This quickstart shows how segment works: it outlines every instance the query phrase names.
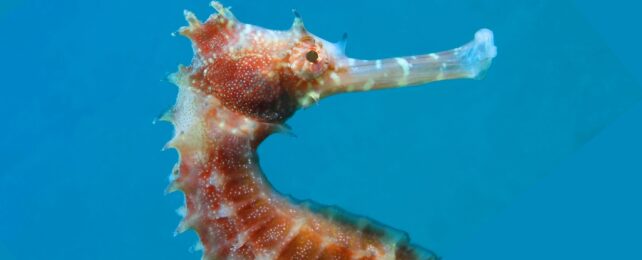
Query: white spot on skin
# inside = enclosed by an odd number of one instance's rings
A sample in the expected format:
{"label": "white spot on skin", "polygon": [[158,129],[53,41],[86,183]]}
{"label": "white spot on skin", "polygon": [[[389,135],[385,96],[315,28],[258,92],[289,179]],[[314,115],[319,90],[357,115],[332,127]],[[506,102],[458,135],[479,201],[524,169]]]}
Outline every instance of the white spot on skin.
{"label": "white spot on skin", "polygon": [[309,91],[311,92],[306,93],[304,97],[299,100],[299,103],[304,107],[306,107],[313,103],[313,102],[316,103],[319,101],[320,97],[320,93],[313,91]]}
{"label": "white spot on skin", "polygon": [[245,117],[243,119],[243,123],[239,126],[240,130],[241,130],[246,133],[250,134],[254,131],[256,127],[256,123],[253,121]]}
{"label": "white spot on skin", "polygon": [[341,78],[334,72],[333,71],[330,75],[331,79],[333,80],[335,84],[340,85],[341,82]]}
{"label": "white spot on skin", "polygon": [[215,214],[214,218],[218,219],[219,218],[224,218],[232,216],[233,212],[233,210],[229,205],[225,204],[221,204],[219,209],[215,212]]}
{"label": "white spot on skin", "polygon": [[252,28],[253,27],[249,24],[245,24],[243,29],[242,33],[247,35],[248,34],[251,32]]}
{"label": "white spot on skin", "polygon": [[398,81],[399,86],[405,86],[407,83],[407,78],[410,73],[410,69],[412,65],[405,59],[403,58],[397,58],[395,59],[402,69],[403,73],[401,77]]}
{"label": "white spot on skin", "polygon": [[407,77],[410,73],[411,64],[405,59],[403,58],[395,58],[396,62],[399,64],[403,71],[403,77]]}
{"label": "white spot on skin", "polygon": [[314,101],[318,102],[318,101],[320,98],[320,94],[318,92],[312,91],[308,93],[308,96],[314,100]]}
{"label": "white spot on skin", "polygon": [[439,59],[439,55],[435,54],[436,53],[432,53],[428,55],[435,60],[438,60]]}
{"label": "white spot on skin", "polygon": [[376,63],[376,69],[379,70],[382,68],[382,64],[381,60],[376,60],[375,65]]}
{"label": "white spot on skin", "polygon": [[209,180],[209,184],[217,188],[217,189],[221,189],[223,183],[220,175],[216,171],[212,171]]}
{"label": "white spot on skin", "polygon": [[369,90],[375,85],[375,81],[371,78],[363,85],[363,90]]}

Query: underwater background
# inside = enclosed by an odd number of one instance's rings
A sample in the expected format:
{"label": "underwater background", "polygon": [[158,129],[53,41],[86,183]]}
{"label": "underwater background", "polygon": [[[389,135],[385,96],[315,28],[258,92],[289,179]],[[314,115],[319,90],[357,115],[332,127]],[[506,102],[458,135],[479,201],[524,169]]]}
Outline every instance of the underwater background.
{"label": "underwater background", "polygon": [[[446,259],[642,259],[642,110],[640,8],[634,1],[506,0],[295,1],[291,0],[258,1],[224,0],[241,21],[274,29],[288,29],[292,21],[291,9],[296,7],[311,32],[333,42],[348,31],[348,56],[369,59],[418,54],[450,49],[471,40],[475,30],[486,26],[494,31],[499,53],[485,79],[438,82],[419,87],[335,96],[298,113],[289,122],[297,136],[278,135],[270,137],[259,149],[263,170],[277,190],[295,197],[335,205],[407,232],[414,243],[433,250]],[[198,239],[192,232],[173,237],[179,219],[174,210],[183,204],[181,194],[162,195],[177,152],[160,150],[173,133],[170,124],[151,124],[154,119],[173,104],[177,89],[165,79],[181,64],[189,64],[193,53],[189,41],[170,34],[185,23],[181,10],[190,9],[203,19],[213,12],[206,1],[87,1],[1,0],[0,5],[0,68],[3,118],[0,139],[0,259],[200,259],[201,253],[190,249]]]}

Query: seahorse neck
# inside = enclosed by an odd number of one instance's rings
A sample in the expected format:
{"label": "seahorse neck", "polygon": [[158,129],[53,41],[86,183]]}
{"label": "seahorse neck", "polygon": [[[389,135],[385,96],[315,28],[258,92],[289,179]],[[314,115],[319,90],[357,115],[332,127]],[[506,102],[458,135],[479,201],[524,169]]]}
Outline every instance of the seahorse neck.
{"label": "seahorse neck", "polygon": [[255,120],[225,107],[214,97],[202,94],[178,81],[180,87],[176,104],[172,111],[171,120],[175,127],[175,135],[168,145],[178,150],[180,159],[171,178],[170,191],[181,190],[185,195],[184,217],[176,232],[180,233],[188,229],[194,229],[199,235],[206,251],[206,255],[214,254],[218,255],[225,254],[224,250],[237,250],[229,243],[239,243],[243,233],[271,219],[254,212],[263,205],[276,205],[287,206],[287,202],[279,197],[273,190],[263,175],[258,164],[257,147],[266,137],[278,129],[278,125]]}

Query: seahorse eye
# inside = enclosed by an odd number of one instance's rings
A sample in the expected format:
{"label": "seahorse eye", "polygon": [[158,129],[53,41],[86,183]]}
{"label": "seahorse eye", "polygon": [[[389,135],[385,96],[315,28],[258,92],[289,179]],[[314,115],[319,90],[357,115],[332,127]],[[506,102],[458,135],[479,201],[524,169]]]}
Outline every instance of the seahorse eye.
{"label": "seahorse eye", "polygon": [[319,56],[317,52],[312,50],[306,53],[306,59],[310,62],[316,63],[318,60]]}

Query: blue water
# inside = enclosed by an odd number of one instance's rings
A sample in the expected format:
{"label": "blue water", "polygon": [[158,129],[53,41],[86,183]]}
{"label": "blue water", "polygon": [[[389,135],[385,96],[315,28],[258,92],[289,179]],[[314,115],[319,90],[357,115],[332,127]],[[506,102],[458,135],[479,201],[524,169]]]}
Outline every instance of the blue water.
{"label": "blue water", "polygon": [[[287,29],[292,21],[291,8],[298,8],[309,30],[328,40],[338,40],[343,32],[349,32],[348,55],[358,58],[376,58],[425,53],[453,48],[471,39],[474,32],[483,26],[494,30],[499,54],[484,81],[445,81],[422,87],[335,96],[296,114],[290,123],[298,137],[272,136],[259,150],[265,173],[278,190],[299,198],[334,204],[408,232],[415,243],[434,250],[447,259],[641,259],[642,207],[642,142],[641,63],[638,5],[622,0],[610,1],[607,7],[599,1],[542,0],[390,1],[250,1],[227,0],[240,20],[270,28]],[[172,133],[171,125],[150,123],[173,103],[177,89],[165,79],[180,63],[189,64],[192,54],[188,40],[169,35],[184,23],[181,10],[188,8],[204,19],[211,11],[206,1],[59,1],[3,0],[0,4],[2,100],[0,107],[3,113],[0,141],[0,259],[199,259],[201,252],[189,252],[197,237],[191,233],[173,237],[179,218],[173,211],[183,203],[180,194],[163,196],[168,174],[176,160],[176,152],[159,152]]]}

